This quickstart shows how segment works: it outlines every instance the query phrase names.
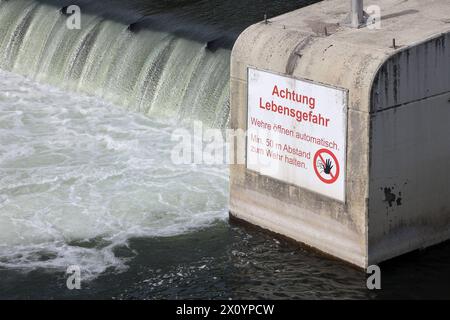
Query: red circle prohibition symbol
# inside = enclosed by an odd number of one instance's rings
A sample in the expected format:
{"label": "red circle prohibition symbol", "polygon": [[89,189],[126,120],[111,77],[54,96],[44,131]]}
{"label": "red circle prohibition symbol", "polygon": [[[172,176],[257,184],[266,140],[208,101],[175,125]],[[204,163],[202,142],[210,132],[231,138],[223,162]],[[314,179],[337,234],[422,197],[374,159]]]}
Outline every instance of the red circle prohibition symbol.
{"label": "red circle prohibition symbol", "polygon": [[[316,174],[321,181],[327,184],[331,184],[337,181],[340,171],[339,163],[336,157],[332,152],[327,149],[321,149],[316,152],[316,153],[313,160],[314,168]],[[333,174],[330,170],[330,173],[328,174],[319,171],[319,169],[317,165],[317,161],[320,160],[322,164],[323,164],[327,163],[323,156],[323,154],[325,154],[330,155],[334,162],[333,164],[336,170],[335,174]],[[325,176],[329,176],[331,178],[327,179]]]}

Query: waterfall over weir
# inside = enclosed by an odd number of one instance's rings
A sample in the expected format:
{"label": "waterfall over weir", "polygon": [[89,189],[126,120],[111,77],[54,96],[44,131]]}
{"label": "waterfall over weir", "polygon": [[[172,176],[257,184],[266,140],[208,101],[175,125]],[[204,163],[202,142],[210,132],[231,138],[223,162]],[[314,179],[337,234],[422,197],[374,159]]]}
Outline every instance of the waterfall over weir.
{"label": "waterfall over weir", "polygon": [[153,31],[149,29],[143,29],[133,33],[126,24],[82,11],[81,30],[71,30],[66,26],[67,16],[61,13],[61,8],[28,0],[0,1],[0,68],[27,76],[33,79],[62,87],[68,90],[91,94],[134,111],[166,119],[175,123],[192,120],[200,120],[210,127],[224,127],[228,121],[229,73],[229,61],[230,51],[222,48],[212,51],[203,43],[162,31]]}
{"label": "waterfall over weir", "polygon": [[[210,46],[194,37],[183,37],[173,32],[130,26],[129,19],[110,19],[82,8],[81,30],[71,30],[66,26],[67,16],[61,13],[61,7],[30,0],[0,0],[0,287],[5,270],[64,270],[70,265],[80,265],[85,279],[91,279],[108,270],[125,270],[127,259],[135,254],[127,249],[129,239],[155,237],[171,237],[202,228],[226,219],[228,173],[225,166],[178,165],[171,161],[171,152],[177,142],[171,140],[173,131],[185,122],[200,120],[208,127],[225,128],[228,117],[229,50]],[[97,6],[104,2],[94,1]],[[133,111],[128,112],[117,105]]]}

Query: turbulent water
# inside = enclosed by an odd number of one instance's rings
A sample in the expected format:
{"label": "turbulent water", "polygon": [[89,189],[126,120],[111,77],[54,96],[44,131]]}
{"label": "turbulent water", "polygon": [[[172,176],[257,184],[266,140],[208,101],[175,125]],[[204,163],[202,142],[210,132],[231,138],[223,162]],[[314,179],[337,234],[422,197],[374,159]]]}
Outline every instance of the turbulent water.
{"label": "turbulent water", "polygon": [[97,275],[110,267],[118,269],[124,268],[126,259],[117,259],[113,251],[125,245],[131,237],[171,236],[207,226],[216,221],[227,218],[227,168],[218,166],[173,165],[169,155],[176,142],[170,138],[175,126],[154,121],[143,115],[129,112],[91,97],[70,94],[46,85],[39,85],[22,77],[6,72],[0,72],[0,267],[30,270],[38,267],[62,269],[74,264],[80,265],[88,277]]}

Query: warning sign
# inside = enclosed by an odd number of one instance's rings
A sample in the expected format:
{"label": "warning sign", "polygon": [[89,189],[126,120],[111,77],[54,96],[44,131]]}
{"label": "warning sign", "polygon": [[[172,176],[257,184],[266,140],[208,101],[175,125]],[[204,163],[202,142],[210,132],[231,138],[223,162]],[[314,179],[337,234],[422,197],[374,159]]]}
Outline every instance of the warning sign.
{"label": "warning sign", "polygon": [[321,149],[317,151],[314,157],[314,168],[317,175],[322,182],[329,184],[336,182],[339,176],[340,170],[339,163],[335,155],[330,151],[326,149]]}
{"label": "warning sign", "polygon": [[248,127],[247,150],[247,168],[257,172],[310,190],[344,202],[345,198],[345,167],[347,120],[347,91],[341,89],[249,68],[248,73]]}

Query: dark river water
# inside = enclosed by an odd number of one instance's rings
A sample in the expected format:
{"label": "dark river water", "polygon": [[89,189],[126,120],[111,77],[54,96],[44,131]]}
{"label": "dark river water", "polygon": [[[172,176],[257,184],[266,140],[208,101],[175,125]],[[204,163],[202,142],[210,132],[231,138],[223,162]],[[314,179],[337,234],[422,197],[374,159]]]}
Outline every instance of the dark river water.
{"label": "dark river water", "polygon": [[257,229],[229,223],[225,221],[199,231],[174,237],[138,238],[132,240],[128,248],[119,249],[117,254],[124,257],[136,255],[129,263],[129,269],[122,273],[106,272],[96,279],[82,284],[82,289],[70,291],[66,288],[66,274],[38,270],[25,274],[11,270],[0,271],[2,276],[0,298],[4,299],[19,298],[45,299],[50,298],[81,299],[298,299],[450,299],[450,244],[446,243],[423,251],[415,252],[382,264],[382,289],[375,291],[366,290],[365,273],[346,264],[322,256],[281,239],[276,239]]}

